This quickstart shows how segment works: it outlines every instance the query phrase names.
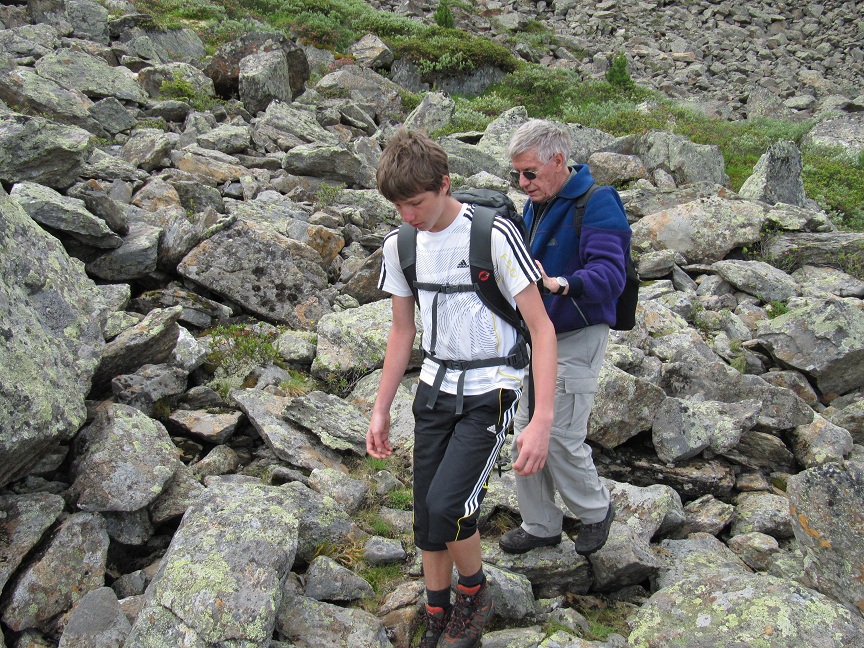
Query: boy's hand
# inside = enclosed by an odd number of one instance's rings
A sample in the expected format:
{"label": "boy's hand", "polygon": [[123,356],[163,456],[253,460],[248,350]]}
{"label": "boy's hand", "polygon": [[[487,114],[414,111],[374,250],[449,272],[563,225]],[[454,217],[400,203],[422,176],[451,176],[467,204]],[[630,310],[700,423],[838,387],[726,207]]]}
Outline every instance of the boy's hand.
{"label": "boy's hand", "polygon": [[548,454],[550,429],[544,430],[532,421],[524,429],[516,439],[516,443],[518,451],[518,458],[513,464],[513,468],[519,476],[529,476],[543,469]]}
{"label": "boy's hand", "polygon": [[389,412],[385,414],[378,414],[373,411],[369,427],[367,431],[366,442],[367,453],[373,457],[381,459],[388,457],[392,454],[392,448],[389,441],[390,419]]}

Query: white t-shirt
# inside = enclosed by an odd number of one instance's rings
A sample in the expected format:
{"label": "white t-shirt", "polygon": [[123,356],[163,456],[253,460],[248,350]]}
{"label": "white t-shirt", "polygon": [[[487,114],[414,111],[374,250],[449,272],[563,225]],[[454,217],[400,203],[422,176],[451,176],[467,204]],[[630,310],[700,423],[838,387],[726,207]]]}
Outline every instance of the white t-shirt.
{"label": "white t-shirt", "polygon": [[[437,316],[437,339],[434,354],[438,358],[452,360],[469,360],[506,356],[517,340],[515,329],[487,308],[474,291],[438,295]],[[457,218],[443,232],[417,232],[416,273],[418,282],[441,284],[471,284],[469,257],[471,222],[474,205],[464,205]],[[513,296],[540,279],[540,273],[530,256],[516,227],[505,218],[496,217],[492,230],[491,245],[495,279],[502,292],[515,307]],[[498,388],[515,389],[520,387],[524,371],[504,365],[472,369],[466,372],[463,393],[467,395],[476,395]],[[382,268],[378,288],[397,296],[412,296],[412,292],[400,267],[397,248],[397,229],[384,239]],[[430,352],[433,322],[433,291],[419,290],[419,304],[423,330],[422,347]],[[460,371],[448,369],[441,390],[456,395]],[[427,358],[422,366],[420,379],[431,385],[439,368],[438,364]]]}

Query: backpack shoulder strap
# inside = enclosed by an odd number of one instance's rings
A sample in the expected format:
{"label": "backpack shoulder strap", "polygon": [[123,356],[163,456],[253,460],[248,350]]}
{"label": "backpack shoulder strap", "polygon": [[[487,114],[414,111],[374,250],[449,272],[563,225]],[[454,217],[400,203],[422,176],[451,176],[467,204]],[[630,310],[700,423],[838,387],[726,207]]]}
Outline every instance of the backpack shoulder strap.
{"label": "backpack shoulder strap", "polygon": [[400,227],[397,236],[397,250],[400,266],[412,292],[414,294],[415,302],[419,304],[418,295],[418,290],[416,284],[416,246],[417,230],[407,223],[403,223]]}
{"label": "backpack shoulder strap", "polygon": [[577,237],[581,237],[581,231],[586,207],[594,191],[600,187],[596,182],[590,186],[588,190],[577,198],[574,205],[574,226],[576,230]]}
{"label": "backpack shoulder strap", "polygon": [[514,308],[501,292],[495,279],[491,248],[492,229],[496,213],[494,209],[475,204],[471,228],[469,262],[471,271],[472,281],[477,288],[478,295],[487,307],[506,321],[519,331],[523,330],[521,319]]}

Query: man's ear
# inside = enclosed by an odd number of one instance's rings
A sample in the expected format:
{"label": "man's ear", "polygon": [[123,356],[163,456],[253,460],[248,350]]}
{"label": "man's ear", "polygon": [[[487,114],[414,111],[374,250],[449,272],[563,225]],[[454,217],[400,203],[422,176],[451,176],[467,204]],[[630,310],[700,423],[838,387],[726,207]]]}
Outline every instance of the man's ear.
{"label": "man's ear", "polygon": [[562,152],[558,151],[553,155],[553,159],[556,167],[566,166],[566,160]]}
{"label": "man's ear", "polygon": [[441,187],[440,187],[439,193],[443,192],[444,194],[449,195],[451,187],[451,180],[449,176],[446,175],[442,177]]}

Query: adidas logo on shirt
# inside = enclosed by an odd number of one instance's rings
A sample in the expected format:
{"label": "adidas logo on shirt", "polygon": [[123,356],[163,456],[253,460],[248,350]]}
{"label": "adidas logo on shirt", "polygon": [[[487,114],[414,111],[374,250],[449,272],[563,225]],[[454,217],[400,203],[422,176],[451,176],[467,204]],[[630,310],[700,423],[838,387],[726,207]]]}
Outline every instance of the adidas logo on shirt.
{"label": "adidas logo on shirt", "polygon": [[467,262],[464,259],[459,262],[456,267],[460,269],[468,268],[469,266]]}
{"label": "adidas logo on shirt", "polygon": [[495,425],[491,425],[487,427],[487,431],[494,433],[498,432]]}

